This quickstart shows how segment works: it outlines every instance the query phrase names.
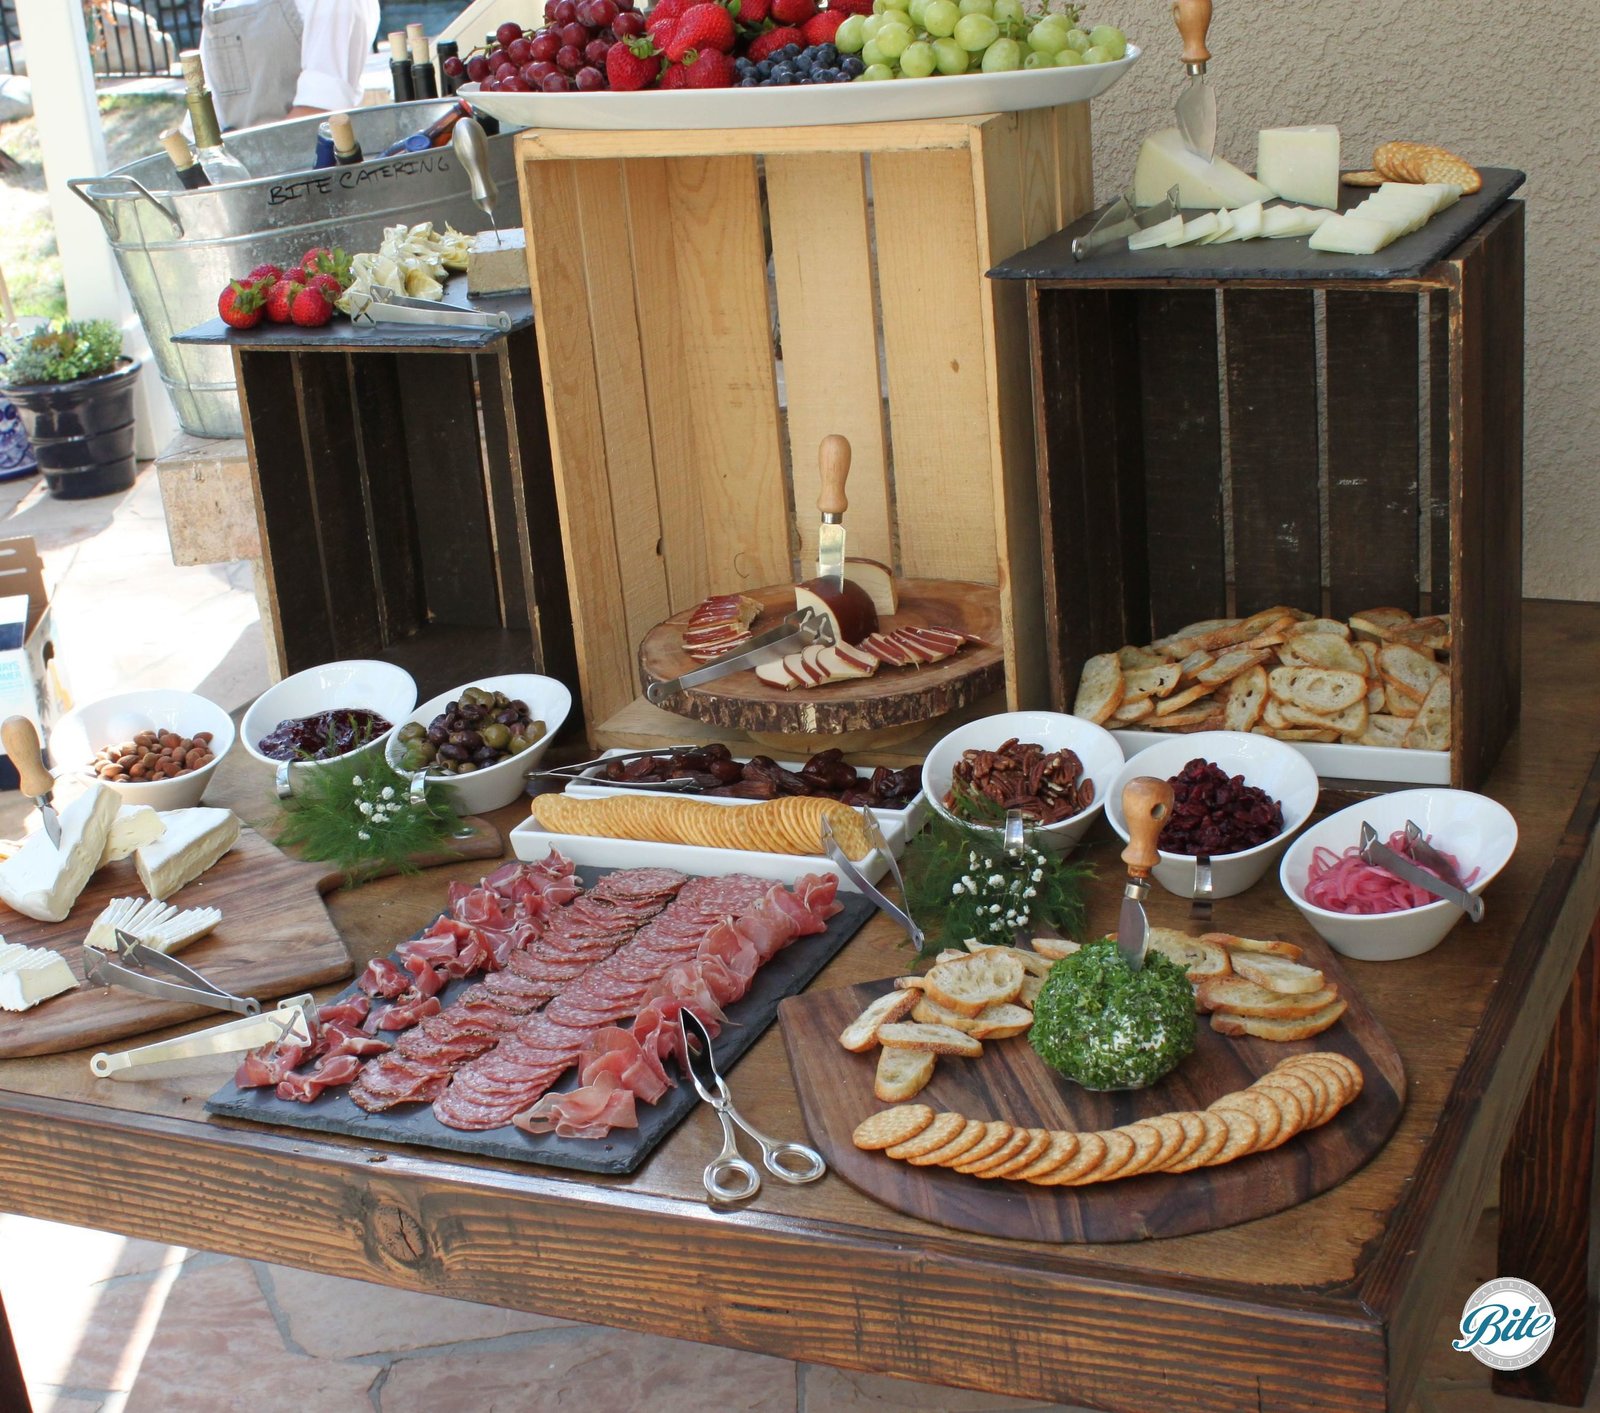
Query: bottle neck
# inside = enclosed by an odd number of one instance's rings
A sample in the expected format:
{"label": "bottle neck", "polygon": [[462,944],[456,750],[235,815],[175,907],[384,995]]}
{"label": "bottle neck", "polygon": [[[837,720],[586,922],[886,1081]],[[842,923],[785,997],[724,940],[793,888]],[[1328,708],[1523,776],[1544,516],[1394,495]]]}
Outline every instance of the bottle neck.
{"label": "bottle neck", "polygon": [[194,143],[197,150],[220,148],[223,144],[220,129],[209,90],[202,90],[198,92],[191,91],[186,94],[186,104],[192,120],[194,132]]}

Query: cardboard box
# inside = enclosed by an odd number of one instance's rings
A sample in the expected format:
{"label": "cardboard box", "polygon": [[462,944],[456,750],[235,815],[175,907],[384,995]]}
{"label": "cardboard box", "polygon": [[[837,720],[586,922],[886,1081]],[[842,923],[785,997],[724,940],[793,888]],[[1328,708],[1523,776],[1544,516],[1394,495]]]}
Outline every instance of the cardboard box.
{"label": "cardboard box", "polygon": [[[69,706],[54,667],[55,649],[49,599],[44,582],[42,561],[31,536],[0,540],[0,719],[21,713],[33,720],[43,736]],[[18,790],[19,778],[9,759],[0,754],[0,790]]]}

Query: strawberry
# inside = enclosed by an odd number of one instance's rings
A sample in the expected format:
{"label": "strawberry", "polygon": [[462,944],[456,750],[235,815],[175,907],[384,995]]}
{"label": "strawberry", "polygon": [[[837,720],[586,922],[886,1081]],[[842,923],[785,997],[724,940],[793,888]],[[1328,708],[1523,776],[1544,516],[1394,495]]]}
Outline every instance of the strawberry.
{"label": "strawberry", "polygon": [[293,300],[306,287],[299,281],[286,277],[273,283],[267,297],[266,314],[270,321],[281,324],[291,322],[291,308]]}
{"label": "strawberry", "polygon": [[872,13],[872,0],[828,0],[828,9],[844,15],[856,14],[867,15]]}
{"label": "strawberry", "polygon": [[313,286],[304,287],[294,296],[291,306],[292,322],[298,326],[315,328],[329,324],[333,315],[333,305],[320,289]]}
{"label": "strawberry", "polygon": [[773,19],[781,25],[800,25],[817,13],[818,7],[814,0],[773,0],[771,13]]}
{"label": "strawberry", "polygon": [[269,278],[275,280],[282,278],[284,273],[282,269],[275,264],[265,263],[256,267],[249,272],[248,279],[258,281]]}
{"label": "strawberry", "polygon": [[653,30],[658,23],[678,20],[690,7],[692,0],[658,0],[648,12],[646,18],[647,30]]}
{"label": "strawberry", "polygon": [[727,5],[737,24],[754,28],[759,26],[768,16],[771,6],[771,0],[726,0]]}
{"label": "strawberry", "polygon": [[319,274],[312,277],[307,283],[307,287],[321,292],[330,303],[336,302],[344,291],[344,286],[336,275],[330,274]]}
{"label": "strawberry", "polygon": [[218,298],[218,313],[225,324],[234,329],[251,329],[259,324],[264,316],[264,302],[269,285],[263,285],[248,280],[233,280]]}
{"label": "strawberry", "polygon": [[758,36],[749,46],[745,57],[752,63],[758,63],[791,43],[804,47],[806,42],[803,32],[797,28],[784,26],[770,30]]}
{"label": "strawberry", "polygon": [[300,266],[307,275],[323,272],[325,268],[323,261],[331,258],[331,253],[327,248],[313,247],[305,252],[300,261]]}
{"label": "strawberry", "polygon": [[725,88],[733,86],[735,78],[733,63],[727,54],[713,49],[702,49],[684,65],[686,76],[684,87],[691,89]]}
{"label": "strawberry", "polygon": [[676,63],[684,60],[689,51],[711,49],[726,53],[732,50],[736,39],[734,22],[727,9],[711,0],[704,0],[686,10],[668,36],[663,49],[668,60]]}
{"label": "strawberry", "polygon": [[832,43],[835,39],[837,31],[847,17],[841,10],[825,10],[811,17],[801,26],[807,47]]}
{"label": "strawberry", "polygon": [[660,82],[659,87],[664,90],[682,89],[687,87],[687,71],[682,64],[669,64],[663,71]]}
{"label": "strawberry", "polygon": [[661,67],[661,59],[646,38],[621,39],[607,51],[605,69],[610,88],[614,91],[636,91],[644,88],[657,77]]}

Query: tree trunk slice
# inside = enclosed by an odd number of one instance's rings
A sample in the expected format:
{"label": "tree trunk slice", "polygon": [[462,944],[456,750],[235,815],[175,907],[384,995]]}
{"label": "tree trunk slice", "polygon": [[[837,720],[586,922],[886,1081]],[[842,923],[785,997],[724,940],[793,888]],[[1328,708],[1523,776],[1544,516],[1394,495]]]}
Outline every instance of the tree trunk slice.
{"label": "tree trunk slice", "polygon": [[[680,715],[749,733],[778,750],[804,749],[793,737],[821,737],[820,746],[837,745],[841,733],[857,733],[855,750],[868,746],[884,728],[917,727],[996,691],[1004,682],[999,591],[993,586],[954,581],[899,579],[900,612],[880,623],[881,630],[911,626],[950,627],[978,638],[950,658],[918,668],[881,667],[875,675],[818,688],[786,690],[760,681],[750,669],[677,694],[663,705]],[[674,615],[648,633],[638,649],[642,684],[670,680],[702,666],[681,650],[681,634],[693,608]],[[747,592],[764,607],[752,630],[760,632],[775,625],[794,608],[793,585],[777,585]]]}
{"label": "tree trunk slice", "polygon": [[852,1186],[894,1210],[957,1230],[1032,1241],[1105,1243],[1177,1236],[1231,1226],[1297,1205],[1343,1181],[1379,1151],[1398,1122],[1405,1096],[1405,1071],[1394,1045],[1322,944],[1307,945],[1307,960],[1337,983],[1350,1008],[1332,1028],[1307,1041],[1284,1043],[1221,1036],[1199,1015],[1196,1050],[1174,1072],[1145,1091],[1091,1093],[1052,1071],[1033,1051],[1025,1035],[988,1044],[979,1059],[940,1058],[932,1080],[914,1101],[979,1119],[1081,1131],[1104,1129],[1174,1110],[1203,1108],[1226,1093],[1241,1090],[1293,1053],[1335,1050],[1360,1064],[1365,1081],[1362,1093],[1324,1126],[1296,1135],[1278,1148],[1215,1167],[1113,1181],[1086,1187],[1042,1187],[1008,1180],[985,1180],[941,1168],[915,1167],[854,1146],[850,1135],[860,1120],[886,1107],[872,1092],[878,1049],[857,1055],[842,1049],[836,1037],[890,981],[795,996],[779,1008],[787,1052],[810,1138],[832,1168]]}

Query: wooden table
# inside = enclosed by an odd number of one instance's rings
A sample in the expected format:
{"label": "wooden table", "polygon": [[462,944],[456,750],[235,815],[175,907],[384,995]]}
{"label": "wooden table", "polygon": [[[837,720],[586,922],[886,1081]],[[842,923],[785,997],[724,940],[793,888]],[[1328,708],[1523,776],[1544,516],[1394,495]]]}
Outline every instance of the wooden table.
{"label": "wooden table", "polygon": [[[1521,848],[1488,895],[1488,917],[1419,960],[1346,966],[1395,1040],[1408,1068],[1410,1100],[1395,1136],[1372,1163],[1336,1189],[1291,1211],[1223,1232],[1106,1247],[1052,1247],[961,1235],[895,1215],[833,1179],[792,1191],[769,1183],[752,1209],[721,1216],[704,1205],[699,1172],[715,1145],[711,1115],[700,1111],[631,1179],[597,1180],[206,1120],[200,1108],[210,1083],[107,1084],[90,1080],[84,1054],[0,1064],[0,1204],[14,1211],[452,1296],[823,1362],[1116,1409],[1371,1410],[1404,1405],[1434,1336],[1451,1277],[1500,1163],[1501,1271],[1533,1280],[1554,1299],[1559,1320],[1552,1351],[1501,1387],[1558,1401],[1581,1401],[1595,1354],[1589,1211],[1594,1174],[1600,783],[1600,605],[1528,605],[1523,721],[1488,787],[1521,821]],[[358,958],[386,949],[436,912],[447,878],[482,871],[468,865],[335,896],[334,914]],[[798,1135],[800,1122],[779,1035],[772,1032],[738,1065],[733,1081],[752,1120],[772,1133]],[[828,987],[888,975],[905,967],[893,933],[881,920],[865,930],[816,983]],[[1250,933],[1299,928],[1275,888],[1218,904],[1217,924]],[[227,787],[241,807],[260,814],[263,780],[237,767]],[[26,1407],[5,1339],[0,1338],[0,1407]],[[1185,905],[1157,891],[1151,921],[1181,925]],[[1101,888],[1090,921],[1110,924],[1115,897]]]}

